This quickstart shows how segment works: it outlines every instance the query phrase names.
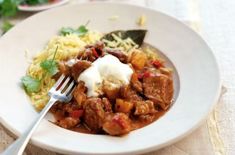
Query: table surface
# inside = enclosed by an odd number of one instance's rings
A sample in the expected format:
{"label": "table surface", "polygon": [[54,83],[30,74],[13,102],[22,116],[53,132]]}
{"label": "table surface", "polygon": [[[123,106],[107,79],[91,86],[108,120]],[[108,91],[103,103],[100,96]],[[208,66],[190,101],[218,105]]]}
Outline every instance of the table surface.
{"label": "table surface", "polygon": [[[219,101],[213,112],[208,117],[206,121],[196,130],[191,134],[183,139],[172,145],[148,154],[149,155],[215,155],[222,155],[226,154],[231,155],[235,154],[235,78],[235,51],[234,53],[235,45],[235,0],[153,0],[98,0],[101,1],[111,1],[127,3],[149,7],[158,10],[175,17],[189,25],[204,38],[212,49],[218,61],[221,72],[221,76],[224,87]],[[14,140],[9,132],[0,125],[0,152],[10,144]],[[31,154],[44,155],[55,155],[59,153],[47,151],[32,145],[28,145],[24,154],[31,155]],[[30,16],[34,13],[20,12],[17,16],[11,19],[11,22],[17,23]],[[71,0],[68,5],[75,3],[92,2],[96,0]],[[0,19],[0,26],[2,23],[2,19]]]}

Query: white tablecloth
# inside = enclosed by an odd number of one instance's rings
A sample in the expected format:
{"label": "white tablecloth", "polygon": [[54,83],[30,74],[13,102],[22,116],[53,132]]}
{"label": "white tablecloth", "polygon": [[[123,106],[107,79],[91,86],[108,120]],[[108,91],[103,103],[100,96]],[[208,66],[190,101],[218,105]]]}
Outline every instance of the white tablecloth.
{"label": "white tablecloth", "polygon": [[[115,1],[150,7],[175,17],[181,20],[190,26],[196,31],[201,34],[204,39],[206,40],[213,50],[215,55],[218,60],[221,72],[222,79],[224,87],[221,97],[214,111],[208,117],[207,121],[204,122],[201,127],[196,130],[191,134],[183,139],[172,145],[148,154],[149,155],[222,155],[226,154],[231,155],[235,155],[235,85],[235,39],[235,1],[231,0],[162,0],[102,0],[105,1]],[[0,151],[2,150],[13,141],[12,136],[0,125]],[[28,146],[24,154],[31,155],[54,155],[56,153],[41,149],[35,146],[29,145]],[[19,13],[15,18],[11,19],[12,22],[17,23],[29,16],[33,14],[29,13]],[[87,2],[88,0],[71,0],[70,4]],[[94,2],[95,0],[89,0]]]}

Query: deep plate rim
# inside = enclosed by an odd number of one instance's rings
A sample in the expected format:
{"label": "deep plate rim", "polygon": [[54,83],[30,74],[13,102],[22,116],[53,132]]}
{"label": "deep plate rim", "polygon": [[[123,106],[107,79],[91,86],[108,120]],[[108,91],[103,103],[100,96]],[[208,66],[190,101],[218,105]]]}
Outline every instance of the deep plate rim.
{"label": "deep plate rim", "polygon": [[[171,144],[175,142],[189,134],[194,130],[204,121],[206,117],[215,105],[219,98],[221,90],[221,78],[218,63],[215,56],[210,48],[204,39],[201,38],[197,33],[180,21],[175,18],[158,11],[144,7],[128,4],[115,3],[110,3],[106,2],[101,4],[109,5],[129,6],[144,9],[150,10],[161,15],[171,19],[172,20],[176,21],[182,25],[180,26],[184,26],[184,28],[189,30],[200,39],[201,42],[207,46],[207,50],[209,51],[215,62],[216,66],[215,65],[218,75],[217,90],[214,99],[214,103],[211,103],[210,111],[204,114],[204,116],[193,125],[195,126],[191,126],[190,130],[187,131],[182,134],[177,136],[178,137],[174,137],[166,142],[156,146],[152,145],[151,147],[147,147],[143,149],[139,149],[137,148],[128,152],[126,151],[115,152],[109,153],[105,152],[107,153],[78,152],[74,152],[68,149],[68,150],[61,149],[57,148],[52,145],[45,144],[35,140],[32,137],[32,143],[46,149],[58,152],[74,154],[76,153],[89,154],[138,154],[147,152],[155,150]],[[22,24],[26,21],[32,18],[34,18],[41,15],[46,14],[52,11],[71,7],[71,5],[70,5],[62,7],[58,8],[57,8],[39,13],[28,18],[24,21],[18,25]],[[19,135],[19,133],[6,122],[5,122],[3,118],[0,118],[0,122],[9,130],[17,135]],[[91,3],[75,4],[76,6],[85,5],[89,5],[87,6],[100,4],[102,3],[100,2],[94,2],[96,3]],[[7,32],[0,40],[0,41],[5,38],[8,34]],[[11,29],[10,32],[12,31]]]}

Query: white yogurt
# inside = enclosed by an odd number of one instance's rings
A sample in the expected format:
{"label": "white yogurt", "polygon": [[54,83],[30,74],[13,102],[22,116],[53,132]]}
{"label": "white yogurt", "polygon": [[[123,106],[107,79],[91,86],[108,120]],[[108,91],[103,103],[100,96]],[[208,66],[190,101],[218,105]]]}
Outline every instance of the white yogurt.
{"label": "white yogurt", "polygon": [[72,59],[68,60],[65,64],[70,67],[71,67],[78,62],[78,59]]}
{"label": "white yogurt", "polygon": [[130,81],[131,75],[133,74],[133,70],[131,68],[128,64],[124,64],[119,61],[119,59],[111,55],[106,55],[103,57],[98,59],[94,62],[92,63],[91,67],[90,67],[80,74],[78,81],[84,81],[85,85],[88,89],[87,95],[90,97],[91,96],[97,96],[103,94],[102,89],[102,87],[103,83],[107,82],[111,83],[115,87],[120,87],[123,85],[128,85]]}

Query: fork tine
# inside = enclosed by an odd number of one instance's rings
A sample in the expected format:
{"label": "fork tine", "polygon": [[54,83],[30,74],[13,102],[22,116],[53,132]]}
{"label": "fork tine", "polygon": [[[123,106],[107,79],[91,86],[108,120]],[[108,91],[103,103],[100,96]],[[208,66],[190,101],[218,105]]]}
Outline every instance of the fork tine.
{"label": "fork tine", "polygon": [[64,92],[65,95],[68,96],[67,94],[70,92],[75,83],[73,80],[68,87]]}
{"label": "fork tine", "polygon": [[72,94],[76,87],[74,87],[69,93],[68,95],[67,93],[67,97],[70,98],[72,97]]}
{"label": "fork tine", "polygon": [[52,88],[55,89],[59,86],[65,77],[65,75],[63,73],[57,81]]}
{"label": "fork tine", "polygon": [[62,85],[58,91],[61,91],[59,92],[63,91],[63,90],[70,80],[70,77],[67,77],[67,78]]}

